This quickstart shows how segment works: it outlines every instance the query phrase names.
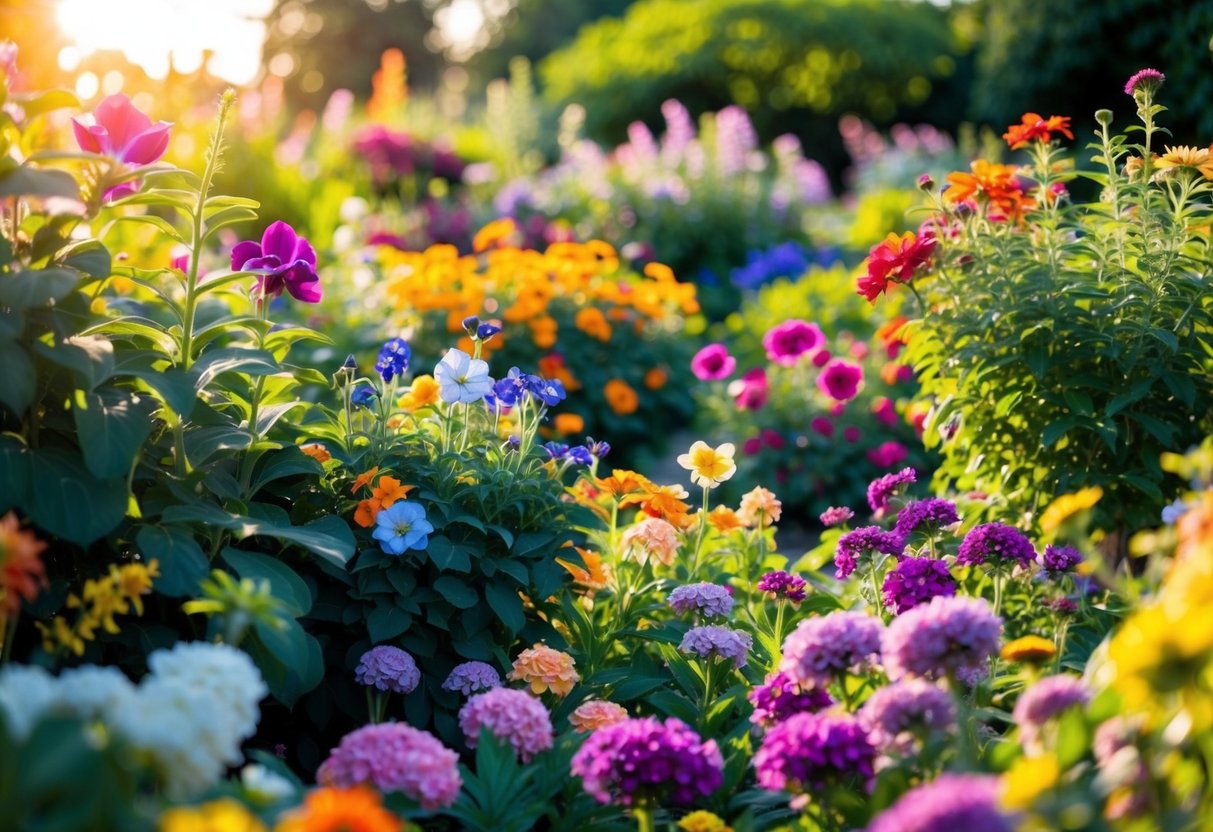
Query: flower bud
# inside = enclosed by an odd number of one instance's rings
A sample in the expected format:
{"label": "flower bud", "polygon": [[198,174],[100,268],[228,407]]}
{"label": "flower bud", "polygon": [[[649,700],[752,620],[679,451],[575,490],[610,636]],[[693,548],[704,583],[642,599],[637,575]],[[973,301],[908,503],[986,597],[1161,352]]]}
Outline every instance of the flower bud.
{"label": "flower bud", "polygon": [[470,338],[477,338],[477,331],[480,324],[480,318],[474,314],[463,319],[462,324],[463,328]]}
{"label": "flower bud", "polygon": [[918,177],[917,182],[919,189],[928,192],[934,189],[935,183],[932,177],[928,174],[924,173]]}
{"label": "flower bud", "polygon": [[1113,117],[1112,111],[1108,109],[1100,109],[1095,112],[1095,118],[1100,125],[1106,128],[1112,123]]}
{"label": "flower bud", "polygon": [[476,330],[476,337],[483,341],[487,341],[502,331],[501,327],[492,323],[481,323]]}

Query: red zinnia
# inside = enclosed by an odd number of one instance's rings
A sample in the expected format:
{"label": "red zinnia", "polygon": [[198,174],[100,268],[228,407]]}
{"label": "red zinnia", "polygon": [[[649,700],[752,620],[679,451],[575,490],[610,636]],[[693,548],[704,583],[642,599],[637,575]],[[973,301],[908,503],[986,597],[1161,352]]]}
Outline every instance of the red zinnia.
{"label": "red zinnia", "polygon": [[931,236],[918,236],[912,232],[907,232],[900,237],[894,233],[890,233],[883,242],[872,248],[865,264],[867,273],[857,279],[857,292],[874,304],[877,297],[887,290],[890,282],[908,283],[914,276],[916,271],[927,264],[936,244],[935,238]]}
{"label": "red zinnia", "polygon": [[1025,113],[1021,119],[1021,123],[1009,126],[1007,132],[1002,135],[1012,150],[1020,149],[1035,140],[1046,142],[1051,141],[1053,132],[1058,132],[1073,141],[1074,137],[1069,128],[1070,117],[1050,116],[1047,120],[1035,113]]}

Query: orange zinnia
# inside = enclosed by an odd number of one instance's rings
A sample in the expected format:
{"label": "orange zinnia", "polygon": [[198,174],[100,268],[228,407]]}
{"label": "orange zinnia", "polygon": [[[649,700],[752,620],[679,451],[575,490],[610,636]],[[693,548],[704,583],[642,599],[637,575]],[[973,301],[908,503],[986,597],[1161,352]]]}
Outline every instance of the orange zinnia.
{"label": "orange zinnia", "polygon": [[580,434],[584,429],[584,419],[580,415],[573,413],[562,413],[555,416],[554,421],[554,427],[557,433],[564,434]]}
{"label": "orange zinnia", "polygon": [[1045,142],[1051,141],[1053,132],[1058,132],[1073,141],[1074,137],[1069,128],[1070,117],[1050,116],[1047,120],[1035,113],[1025,113],[1021,119],[1021,123],[1009,126],[1003,137],[1012,150],[1020,149],[1034,140],[1039,140]]}
{"label": "orange zinnia", "polygon": [[398,500],[407,499],[407,494],[416,487],[409,485],[402,485],[399,479],[386,475],[379,479],[378,483],[373,492],[373,498],[379,503],[381,508],[388,508]]}
{"label": "orange zinnia", "polygon": [[355,493],[360,489],[370,483],[378,473],[380,467],[376,466],[371,469],[360,474],[356,478],[351,488],[351,493]]}
{"label": "orange zinnia", "polygon": [[0,621],[17,613],[22,599],[32,601],[37,595],[40,587],[47,586],[44,567],[40,555],[47,547],[46,543],[38,540],[31,531],[21,531],[16,513],[10,512],[0,519]]}
{"label": "orange zinnia", "polygon": [[608,404],[617,415],[629,415],[635,412],[639,406],[639,397],[635,390],[624,381],[617,379],[610,379],[604,387],[604,394]]}
{"label": "orange zinnia", "polygon": [[306,796],[303,806],[287,815],[275,828],[275,832],[402,832],[403,826],[401,820],[382,806],[381,796],[369,787],[360,785],[350,788],[325,787],[314,790]]}
{"label": "orange zinnia", "polygon": [[332,457],[323,444],[315,443],[300,446],[300,450],[306,455],[321,463],[329,461]]}
{"label": "orange zinnia", "polygon": [[620,506],[638,505],[643,512],[653,517],[658,517],[674,523],[673,518],[688,515],[690,507],[684,500],[689,494],[681,485],[668,485],[664,486],[650,485],[650,487],[640,494],[632,494],[623,498]]}
{"label": "orange zinnia", "polygon": [[596,479],[595,486],[601,491],[616,497],[622,497],[654,487],[652,483],[642,475],[626,469],[615,469],[609,477]]}
{"label": "orange zinnia", "polygon": [[711,510],[708,515],[708,522],[719,532],[723,533],[743,527],[742,521],[736,512],[727,506],[721,505]]}
{"label": "orange zinnia", "polygon": [[663,370],[659,368],[652,368],[646,372],[644,379],[645,387],[651,390],[657,390],[663,388],[668,382],[668,374]]}
{"label": "orange zinnia", "polygon": [[1025,195],[1017,179],[1018,170],[1015,166],[990,163],[983,159],[972,162],[971,172],[953,172],[946,175],[949,186],[943,193],[944,201],[953,205],[969,200],[983,199],[990,205],[998,208],[1001,214],[1007,218],[1017,220],[1021,218],[1024,210],[1035,206],[1035,201]]}

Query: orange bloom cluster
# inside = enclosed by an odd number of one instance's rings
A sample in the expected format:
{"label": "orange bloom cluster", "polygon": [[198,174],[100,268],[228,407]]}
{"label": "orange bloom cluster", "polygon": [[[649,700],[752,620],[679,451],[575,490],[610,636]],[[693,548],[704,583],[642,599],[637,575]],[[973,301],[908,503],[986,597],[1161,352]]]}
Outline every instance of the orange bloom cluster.
{"label": "orange bloom cluster", "polygon": [[407,494],[416,487],[402,484],[400,480],[386,474],[379,477],[377,483],[371,485],[379,470],[377,465],[375,467],[357,476],[351,488],[351,493],[356,495],[360,490],[370,487],[372,492],[371,497],[360,500],[355,511],[354,520],[360,527],[367,528],[375,524],[379,511],[392,505],[399,500],[407,499]]}
{"label": "orange bloom cluster", "polygon": [[275,828],[275,832],[404,832],[405,826],[399,818],[383,806],[381,796],[369,787],[361,785],[348,788],[326,787],[314,790],[307,795],[301,807],[285,816]]}
{"label": "orange bloom cluster", "polygon": [[604,387],[604,394],[609,407],[618,415],[629,415],[635,412],[639,406],[639,396],[634,388],[621,379],[610,379]]}
{"label": "orange bloom cluster", "polygon": [[408,96],[406,60],[402,50],[390,48],[382,52],[380,68],[372,74],[372,95],[367,105],[367,113],[371,121],[378,122],[391,121],[403,112]]}
{"label": "orange bloom cluster", "polygon": [[17,613],[22,599],[32,601],[38,594],[40,587],[48,586],[41,554],[47,547],[46,543],[38,540],[32,532],[21,530],[16,515],[10,511],[0,521],[0,624]]}
{"label": "orange bloom cluster", "polygon": [[987,204],[992,209],[990,216],[1017,221],[1021,219],[1025,210],[1035,207],[1035,201],[1025,194],[1017,178],[1018,169],[1014,166],[991,163],[984,160],[978,160],[971,163],[971,172],[952,172],[947,175],[948,188],[943,192],[944,201],[953,206],[969,200]]}
{"label": "orange bloom cluster", "polygon": [[567,570],[576,584],[592,592],[606,587],[612,578],[612,571],[609,565],[605,563],[601,554],[576,546],[576,550],[580,555],[585,567],[557,557],[557,562]]}
{"label": "orange bloom cluster", "polygon": [[1070,117],[1052,116],[1046,119],[1035,113],[1025,113],[1021,119],[1021,123],[1009,126],[1003,137],[1012,150],[1020,149],[1035,141],[1048,142],[1052,140],[1052,135],[1055,131],[1073,141],[1074,136],[1070,129]]}
{"label": "orange bloom cluster", "polygon": [[566,696],[580,679],[572,656],[537,642],[532,648],[523,650],[515,660],[507,679],[511,681],[521,681],[529,685],[531,692],[538,695],[550,690],[558,696]]}

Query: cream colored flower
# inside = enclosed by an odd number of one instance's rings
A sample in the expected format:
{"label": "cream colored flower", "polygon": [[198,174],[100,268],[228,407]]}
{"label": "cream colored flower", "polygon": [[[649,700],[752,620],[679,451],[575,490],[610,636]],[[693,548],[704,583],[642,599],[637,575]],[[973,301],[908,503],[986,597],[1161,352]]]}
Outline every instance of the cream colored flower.
{"label": "cream colored flower", "polygon": [[680,466],[691,471],[692,482],[705,488],[713,488],[727,480],[735,473],[736,467],[734,460],[735,446],[731,443],[725,443],[714,449],[701,440],[693,443],[688,453],[680,455],[677,460]]}

